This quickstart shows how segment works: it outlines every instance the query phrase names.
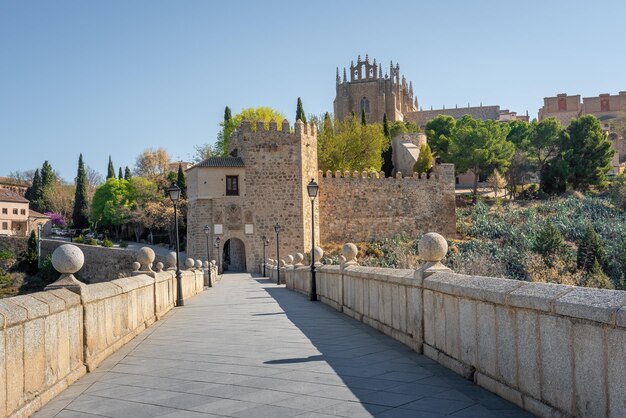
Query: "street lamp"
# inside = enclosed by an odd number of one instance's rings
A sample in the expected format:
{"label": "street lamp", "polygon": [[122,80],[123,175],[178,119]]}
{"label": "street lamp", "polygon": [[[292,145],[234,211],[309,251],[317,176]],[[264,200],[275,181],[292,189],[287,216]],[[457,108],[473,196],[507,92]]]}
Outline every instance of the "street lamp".
{"label": "street lamp", "polygon": [[279,234],[282,230],[282,226],[278,223],[276,223],[274,227],[274,229],[276,233],[276,239],[277,259],[277,285],[280,285],[280,263],[279,242]]}
{"label": "street lamp", "polygon": [[209,239],[210,228],[208,224],[204,226],[204,232],[206,236],[206,237],[207,259],[209,264],[208,275],[208,287],[212,287],[212,277],[211,270],[212,270],[210,265],[211,261]]}
{"label": "street lamp", "polygon": [[312,178],[310,182],[307,186],[307,191],[311,201],[312,240],[311,255],[311,272],[310,297],[310,301],[317,301],[316,281],[315,260],[314,254],[315,252],[315,212],[314,203],[318,193],[319,187],[317,183]]}
{"label": "street lamp", "polygon": [[221,240],[219,236],[215,238],[215,246],[217,249],[217,253],[218,257],[217,262],[217,269],[219,275],[221,262],[220,255],[220,242]]}
{"label": "street lamp", "polygon": [[266,248],[269,243],[269,241],[266,236],[262,236],[263,252],[263,277],[266,277]]}
{"label": "street lamp", "polygon": [[178,203],[181,194],[181,190],[176,183],[173,182],[171,186],[167,190],[170,198],[174,204],[174,221],[175,225],[176,255],[176,271],[177,291],[177,295],[176,306],[184,306],[184,303],[182,295],[182,277],[180,269],[179,254],[179,242],[178,219],[177,220]]}

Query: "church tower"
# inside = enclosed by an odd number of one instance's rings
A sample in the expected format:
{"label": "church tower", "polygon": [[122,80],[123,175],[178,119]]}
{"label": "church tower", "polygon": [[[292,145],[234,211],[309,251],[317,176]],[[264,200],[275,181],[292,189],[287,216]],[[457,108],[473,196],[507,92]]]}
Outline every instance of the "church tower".
{"label": "church tower", "polygon": [[413,95],[413,87],[411,82],[407,83],[405,77],[400,75],[400,65],[391,63],[388,71],[383,75],[382,65],[377,63],[375,58],[371,64],[367,54],[363,61],[359,54],[356,65],[352,60],[349,70],[349,82],[346,68],[343,69],[343,77],[340,77],[339,67],[336,72],[336,97],[334,101],[334,113],[336,118],[343,119],[353,111],[359,119],[363,109],[365,112],[367,121],[373,123],[382,123],[385,112],[391,122],[404,120],[405,114],[417,111],[417,100]]}

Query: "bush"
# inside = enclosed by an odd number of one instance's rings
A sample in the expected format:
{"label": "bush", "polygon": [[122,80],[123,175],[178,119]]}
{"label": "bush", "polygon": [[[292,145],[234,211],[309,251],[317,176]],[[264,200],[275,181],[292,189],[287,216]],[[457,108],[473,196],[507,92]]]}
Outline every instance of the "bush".
{"label": "bush", "polygon": [[4,250],[0,251],[0,261],[6,261],[15,259],[15,255],[12,251],[8,250]]}
{"label": "bush", "polygon": [[119,246],[121,248],[126,248],[128,247],[128,243],[124,241],[122,241]]}
{"label": "bush", "polygon": [[85,241],[84,237],[82,234],[80,235],[73,240],[73,242],[78,243],[84,243]]}
{"label": "bush", "polygon": [[109,239],[104,239],[101,245],[104,247],[109,248],[113,247],[113,245],[112,241],[108,240]]}
{"label": "bush", "polygon": [[97,240],[94,238],[90,238],[86,243],[86,244],[94,246],[97,246],[98,244]]}
{"label": "bush", "polygon": [[53,256],[49,255],[42,261],[42,265],[40,271],[40,275],[46,283],[51,283],[57,280],[61,276],[54,268],[52,264],[52,257]]}
{"label": "bush", "polygon": [[545,226],[536,237],[533,247],[534,251],[540,254],[545,258],[548,258],[555,255],[558,255],[565,244],[563,237],[559,229],[550,221],[548,221]]}

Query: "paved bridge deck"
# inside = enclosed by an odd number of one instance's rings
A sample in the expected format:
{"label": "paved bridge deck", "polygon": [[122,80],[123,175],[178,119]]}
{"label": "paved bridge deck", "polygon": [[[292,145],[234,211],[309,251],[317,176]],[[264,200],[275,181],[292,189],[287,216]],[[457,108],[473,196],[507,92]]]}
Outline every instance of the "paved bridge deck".
{"label": "paved bridge deck", "polygon": [[198,417],[217,416],[278,418],[283,417],[373,416],[380,417],[525,417],[530,416],[512,404],[480,388],[424,356],[418,355],[405,346],[321,303],[310,302],[303,296],[263,279],[253,278],[246,274],[232,274],[224,277],[218,286],[188,301],[184,308],[177,308],[166,319],[155,324],[104,362],[96,371],[85,376],[45,406],[35,417]]}

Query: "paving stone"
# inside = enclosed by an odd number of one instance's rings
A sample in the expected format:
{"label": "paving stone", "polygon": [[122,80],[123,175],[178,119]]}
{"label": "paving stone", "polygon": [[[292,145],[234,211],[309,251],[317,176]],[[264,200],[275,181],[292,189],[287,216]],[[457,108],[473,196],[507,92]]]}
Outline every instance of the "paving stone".
{"label": "paving stone", "polygon": [[305,296],[245,274],[226,275],[217,286],[189,300],[183,308],[177,308],[102,363],[101,367],[82,378],[55,399],[64,399],[65,404],[57,404],[52,414],[53,401],[33,416],[38,418],[54,416],[74,418],[94,414],[113,417],[147,416],[194,417],[206,416],[275,417],[381,416],[386,417],[420,416],[426,418],[456,413],[471,406],[475,412],[492,411],[514,414],[522,411],[391,338],[321,303],[311,303]]}

